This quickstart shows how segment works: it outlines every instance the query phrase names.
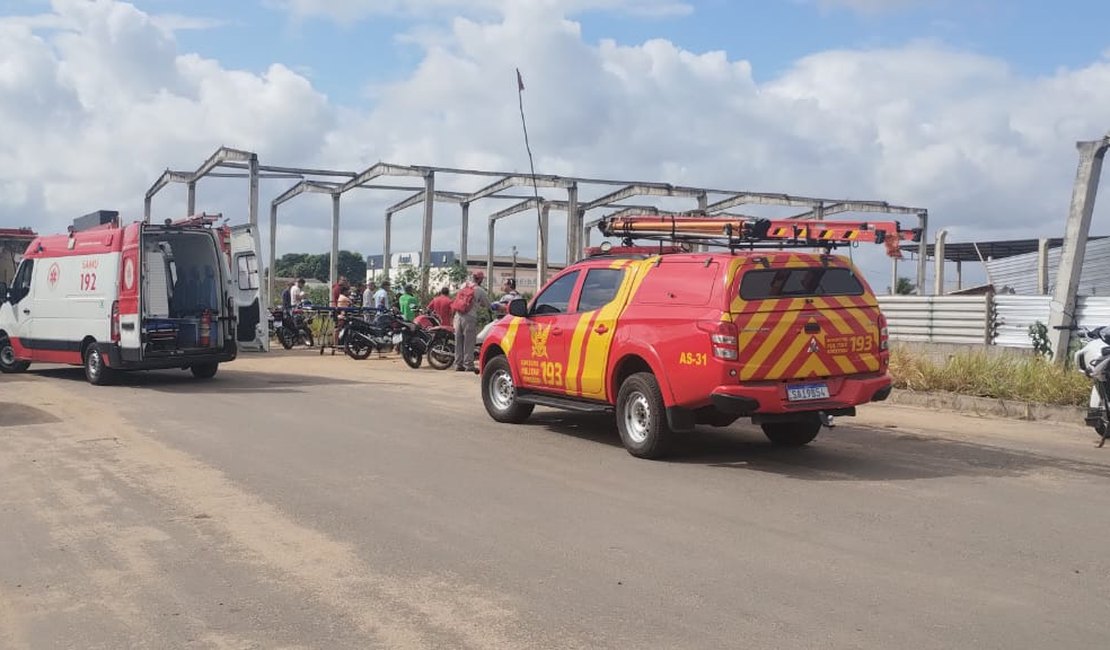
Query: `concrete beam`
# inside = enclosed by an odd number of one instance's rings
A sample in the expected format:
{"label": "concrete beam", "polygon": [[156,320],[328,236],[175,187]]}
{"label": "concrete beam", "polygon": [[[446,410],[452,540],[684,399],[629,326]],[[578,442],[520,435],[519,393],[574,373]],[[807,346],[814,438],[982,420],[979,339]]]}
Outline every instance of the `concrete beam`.
{"label": "concrete beam", "polygon": [[[471,203],[481,199],[493,196],[512,187],[527,186],[533,186],[533,177],[526,175],[509,175],[466,196],[465,201]],[[537,187],[558,188],[568,188],[574,186],[574,182],[557,176],[537,175],[534,182]]]}
{"label": "concrete beam", "polygon": [[425,177],[425,172],[419,169],[412,167],[379,162],[360,173],[350,180],[346,182],[340,187],[339,192],[343,193],[367,183],[381,176],[390,176]]}
{"label": "concrete beam", "polygon": [[221,147],[204,162],[194,173],[194,178],[199,179],[206,175],[217,167],[229,162],[237,162],[246,164],[250,164],[253,159],[257,164],[257,155],[252,152],[225,147]]}
{"label": "concrete beam", "polygon": [[825,202],[821,199],[806,197],[802,197],[780,194],[743,192],[717,202],[708,204],[705,209],[707,213],[718,212],[742,205],[754,204],[761,205],[771,205],[793,207],[809,207],[813,208],[821,206]]}
{"label": "concrete beam", "polygon": [[1049,328],[1049,338],[1056,363],[1063,363],[1067,360],[1071,331],[1052,329],[1074,324],[1077,293],[1081,276],[1088,236],[1104,157],[1110,145],[1110,135],[1098,141],[1077,142],[1080,157],[1065,232],[1056,284],[1050,305]]}

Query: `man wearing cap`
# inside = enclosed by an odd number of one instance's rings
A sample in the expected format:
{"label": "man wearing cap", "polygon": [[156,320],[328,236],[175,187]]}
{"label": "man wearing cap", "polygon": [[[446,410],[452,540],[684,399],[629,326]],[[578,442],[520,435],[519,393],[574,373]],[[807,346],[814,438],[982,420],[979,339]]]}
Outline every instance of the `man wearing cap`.
{"label": "man wearing cap", "polygon": [[459,293],[469,290],[473,291],[473,299],[468,309],[464,312],[456,311],[453,322],[455,331],[456,342],[456,370],[474,372],[474,349],[476,345],[477,327],[477,321],[479,309],[490,309],[490,300],[482,285],[486,275],[481,271],[475,271]]}

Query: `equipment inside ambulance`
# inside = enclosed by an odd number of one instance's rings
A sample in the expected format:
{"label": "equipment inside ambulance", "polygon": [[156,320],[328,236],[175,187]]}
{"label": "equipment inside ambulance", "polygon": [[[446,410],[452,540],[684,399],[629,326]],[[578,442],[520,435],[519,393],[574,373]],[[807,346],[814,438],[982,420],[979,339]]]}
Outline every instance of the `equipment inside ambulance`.
{"label": "equipment inside ambulance", "polygon": [[32,362],[83,365],[88,380],[96,385],[109,382],[118,370],[186,368],[199,378],[214,377],[220,364],[234,359],[240,349],[264,351],[268,348],[259,270],[257,229],[253,226],[215,226],[219,215],[202,215],[160,225],[137,222],[121,227],[117,211],[99,211],[76,220],[67,234],[37,237],[29,246],[10,287],[0,297],[0,372],[24,372]]}

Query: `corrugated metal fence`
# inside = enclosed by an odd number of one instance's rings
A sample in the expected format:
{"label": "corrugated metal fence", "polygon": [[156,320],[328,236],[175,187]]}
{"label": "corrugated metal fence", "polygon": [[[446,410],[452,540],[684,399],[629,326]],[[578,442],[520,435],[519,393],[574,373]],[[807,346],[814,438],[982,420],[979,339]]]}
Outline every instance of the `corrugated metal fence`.
{"label": "corrugated metal fence", "polygon": [[[1036,322],[1048,324],[1050,296],[997,295],[966,297],[879,296],[880,306],[887,319],[891,339],[897,341],[916,342],[991,345],[1031,349],[1033,344],[1028,329]],[[1080,297],[1076,312],[1076,323],[1082,327],[1110,325],[1110,297]]]}
{"label": "corrugated metal fence", "polygon": [[879,300],[882,311],[887,319],[891,339],[902,341],[961,344],[987,344],[989,340],[989,330],[991,305],[987,296],[881,296]]}

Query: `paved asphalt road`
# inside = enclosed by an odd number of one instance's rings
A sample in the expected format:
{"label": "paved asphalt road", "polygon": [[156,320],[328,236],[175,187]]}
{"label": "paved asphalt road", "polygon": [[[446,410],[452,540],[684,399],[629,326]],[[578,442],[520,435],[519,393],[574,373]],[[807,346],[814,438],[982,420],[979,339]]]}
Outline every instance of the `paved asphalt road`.
{"label": "paved asphalt road", "polygon": [[417,648],[1102,648],[1110,646],[1110,448],[1100,451],[1080,427],[963,418],[946,414],[876,405],[800,450],[774,450],[750,425],[697,433],[669,463],[638,460],[624,452],[608,420],[540,411],[528,426],[496,425],[481,410],[476,376],[407,369],[392,360],[353,361],[301,352],[246,358],[226,367],[209,383],[178,372],[133,375],[120,386],[94,389],[75,370],[49,369],[0,380],[0,647]]}

